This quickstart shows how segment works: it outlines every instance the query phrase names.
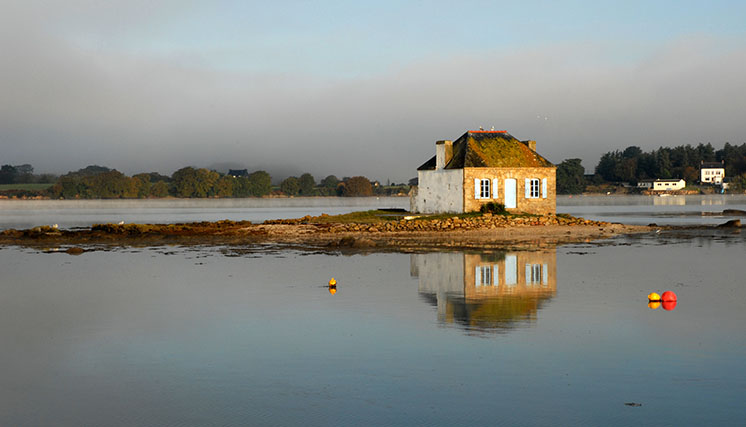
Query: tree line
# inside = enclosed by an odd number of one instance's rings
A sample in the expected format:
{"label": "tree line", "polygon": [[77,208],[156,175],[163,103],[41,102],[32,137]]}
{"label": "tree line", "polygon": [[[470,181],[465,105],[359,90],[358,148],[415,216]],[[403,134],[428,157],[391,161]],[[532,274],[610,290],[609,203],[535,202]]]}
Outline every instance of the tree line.
{"label": "tree line", "polygon": [[[204,168],[186,167],[177,170],[170,176],[162,175],[156,172],[134,174],[130,177],[114,169],[96,165],[91,166],[50,179],[45,177],[53,185],[42,194],[51,198],[62,199],[160,198],[167,197],[190,198],[201,198],[216,197],[225,198],[262,197],[270,195],[301,196],[340,196],[345,197],[402,194],[408,191],[409,187],[403,184],[398,186],[382,186],[362,176],[338,178],[332,174],[318,182],[309,172],[296,177],[292,176],[285,179],[277,186],[272,186],[272,178],[268,172],[260,170],[249,173],[244,170],[237,176],[226,174]],[[5,175],[0,174],[6,184],[29,182],[40,182],[39,177],[34,177],[32,166],[22,167],[6,165],[1,168]],[[23,176],[23,181],[18,177]]]}
{"label": "tree line", "polygon": [[635,184],[641,180],[655,179],[683,178],[688,184],[698,182],[701,162],[724,162],[725,176],[730,180],[732,189],[746,189],[746,143],[739,145],[725,143],[722,149],[716,150],[710,143],[704,144],[700,143],[696,146],[682,145],[671,148],[663,147],[647,152],[636,146],[630,146],[621,151],[615,150],[602,155],[592,175],[586,176],[580,159],[566,159],[557,166],[557,192],[561,194],[576,194],[584,191],[587,186],[592,184],[619,183]]}

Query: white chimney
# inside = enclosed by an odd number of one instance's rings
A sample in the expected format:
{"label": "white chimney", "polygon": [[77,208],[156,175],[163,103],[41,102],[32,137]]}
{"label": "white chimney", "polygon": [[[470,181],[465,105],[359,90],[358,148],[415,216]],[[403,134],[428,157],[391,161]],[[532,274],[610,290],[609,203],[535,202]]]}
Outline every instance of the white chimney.
{"label": "white chimney", "polygon": [[453,153],[452,144],[452,140],[440,140],[436,142],[436,170],[444,169],[447,163],[451,160]]}

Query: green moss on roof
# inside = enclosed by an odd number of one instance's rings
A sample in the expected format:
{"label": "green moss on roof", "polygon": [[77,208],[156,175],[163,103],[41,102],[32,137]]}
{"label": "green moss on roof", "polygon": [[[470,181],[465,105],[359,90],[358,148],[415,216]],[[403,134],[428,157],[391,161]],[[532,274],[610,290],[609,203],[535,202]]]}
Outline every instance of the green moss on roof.
{"label": "green moss on roof", "polygon": [[446,165],[445,169],[458,169],[468,167],[554,167],[552,163],[531,149],[525,144],[506,132],[467,132],[454,142],[454,154],[450,162]]}

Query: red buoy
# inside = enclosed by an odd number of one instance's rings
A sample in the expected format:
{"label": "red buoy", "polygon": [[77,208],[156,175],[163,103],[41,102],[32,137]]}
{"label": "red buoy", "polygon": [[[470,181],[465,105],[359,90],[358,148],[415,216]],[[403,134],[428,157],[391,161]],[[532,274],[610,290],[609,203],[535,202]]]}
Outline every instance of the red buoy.
{"label": "red buoy", "polygon": [[661,296],[661,301],[664,302],[675,302],[677,301],[677,297],[675,293],[671,291],[665,291]]}

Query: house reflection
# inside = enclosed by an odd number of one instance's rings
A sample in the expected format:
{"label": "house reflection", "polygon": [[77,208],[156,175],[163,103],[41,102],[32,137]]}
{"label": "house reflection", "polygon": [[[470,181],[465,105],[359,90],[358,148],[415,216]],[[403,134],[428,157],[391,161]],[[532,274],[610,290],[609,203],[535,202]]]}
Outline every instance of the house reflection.
{"label": "house reflection", "polygon": [[487,254],[445,253],[411,254],[411,275],[419,278],[419,292],[424,298],[437,307],[439,321],[460,326],[466,329],[499,332],[534,323],[537,317],[537,312],[544,303],[556,295],[556,250],[531,252],[499,252]]}

